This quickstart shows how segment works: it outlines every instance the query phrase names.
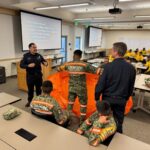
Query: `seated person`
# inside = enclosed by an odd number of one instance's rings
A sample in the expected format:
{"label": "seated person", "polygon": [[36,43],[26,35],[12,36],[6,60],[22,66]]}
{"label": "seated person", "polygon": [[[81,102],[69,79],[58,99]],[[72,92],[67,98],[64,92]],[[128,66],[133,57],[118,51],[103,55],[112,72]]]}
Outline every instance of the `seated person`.
{"label": "seated person", "polygon": [[117,127],[114,119],[112,115],[110,106],[108,102],[104,101],[99,101],[96,103],[97,111],[90,116],[87,120],[83,122],[79,128],[78,127],[77,133],[83,135],[87,137],[88,139],[89,144],[93,146],[99,146],[97,145],[104,141],[109,137],[113,135],[116,131]]}
{"label": "seated person", "polygon": [[43,93],[41,95],[37,96],[34,97],[30,105],[31,105],[31,110],[33,114],[45,119],[53,122],[63,126],[67,124],[69,119],[69,112],[68,112],[60,107],[58,103],[54,98],[50,96],[51,91],[53,90],[53,86],[51,81],[44,81],[42,85],[42,91]]}
{"label": "seated person", "polygon": [[142,54],[142,55],[146,55],[147,53],[145,48],[143,48],[142,52],[141,50]]}
{"label": "seated person", "polygon": [[142,54],[142,52],[135,51],[135,55],[134,58],[137,62],[141,62],[145,59],[144,58]]}
{"label": "seated person", "polygon": [[139,49],[138,48],[135,50],[138,54],[139,53]]}
{"label": "seated person", "polygon": [[148,68],[147,69],[145,73],[150,74],[150,54],[147,58],[146,64],[144,65]]}
{"label": "seated person", "polygon": [[132,49],[130,49],[130,50],[126,52],[125,57],[132,57]]}

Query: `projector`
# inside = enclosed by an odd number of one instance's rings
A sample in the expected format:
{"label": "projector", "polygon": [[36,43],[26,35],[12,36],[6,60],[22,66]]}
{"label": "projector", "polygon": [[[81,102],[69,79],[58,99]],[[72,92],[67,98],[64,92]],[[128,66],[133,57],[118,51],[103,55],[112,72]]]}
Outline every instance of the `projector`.
{"label": "projector", "polygon": [[112,14],[121,14],[122,13],[122,9],[118,8],[112,8],[114,9],[109,9],[109,13]]}
{"label": "projector", "polygon": [[136,27],[138,28],[136,29],[142,29],[144,27],[140,25]]}

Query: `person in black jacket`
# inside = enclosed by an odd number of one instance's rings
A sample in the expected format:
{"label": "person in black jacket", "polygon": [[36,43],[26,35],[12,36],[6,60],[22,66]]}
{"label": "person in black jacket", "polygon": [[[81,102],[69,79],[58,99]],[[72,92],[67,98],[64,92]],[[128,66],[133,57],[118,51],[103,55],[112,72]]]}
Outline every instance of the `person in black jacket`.
{"label": "person in black jacket", "polygon": [[135,68],[130,64],[124,60],[123,56],[125,55],[127,48],[126,44],[121,42],[119,42],[113,44],[112,55],[115,59],[112,63],[109,63],[105,65],[104,70],[96,86],[95,91],[95,100],[98,101],[101,94],[102,94],[102,99],[109,102],[111,106],[113,113],[113,114],[116,119],[118,125],[117,130],[118,132],[122,133],[122,126],[124,118],[124,115],[126,103],[129,98],[132,94],[134,87],[136,72]]}
{"label": "person in black jacket", "polygon": [[24,69],[26,69],[26,79],[28,90],[28,103],[24,106],[29,107],[30,105],[30,101],[31,103],[34,93],[34,85],[36,88],[36,95],[40,95],[41,94],[42,78],[41,65],[42,63],[45,67],[46,66],[48,65],[46,61],[41,55],[37,53],[37,47],[35,43],[30,43],[29,46],[29,52],[25,54],[24,54],[23,58],[20,63],[20,67]]}

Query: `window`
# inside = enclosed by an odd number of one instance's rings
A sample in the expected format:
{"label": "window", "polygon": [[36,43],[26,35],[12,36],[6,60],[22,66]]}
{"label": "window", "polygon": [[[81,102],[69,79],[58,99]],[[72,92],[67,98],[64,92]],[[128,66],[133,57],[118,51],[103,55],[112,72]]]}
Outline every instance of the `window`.
{"label": "window", "polygon": [[67,36],[62,36],[61,41],[61,48],[60,52],[64,58],[63,57],[63,62],[66,62],[67,60]]}
{"label": "window", "polygon": [[75,49],[81,49],[81,37],[76,37],[75,42]]}

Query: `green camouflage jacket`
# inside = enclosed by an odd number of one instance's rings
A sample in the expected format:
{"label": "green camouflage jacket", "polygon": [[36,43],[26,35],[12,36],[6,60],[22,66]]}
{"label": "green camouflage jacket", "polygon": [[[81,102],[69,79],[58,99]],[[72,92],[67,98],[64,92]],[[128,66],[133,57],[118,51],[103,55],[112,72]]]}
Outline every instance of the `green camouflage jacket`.
{"label": "green camouflage jacket", "polygon": [[[58,71],[65,71],[69,72],[70,76],[70,78],[69,83],[70,87],[74,87],[74,88],[76,87],[75,91],[76,90],[81,89],[82,92],[82,88],[86,88],[86,73],[91,73],[96,74],[96,73],[98,74],[99,69],[98,69],[94,67],[88,63],[86,63],[82,61],[74,61],[66,63],[58,68]],[[77,86],[74,86],[75,85]]]}
{"label": "green camouflage jacket", "polygon": [[52,97],[47,95],[48,96],[44,95],[39,95],[41,96],[35,96],[32,101],[31,104],[31,108],[35,110],[33,111],[35,111],[39,113],[49,115],[53,115],[55,118],[58,124],[63,124],[68,120],[69,116],[69,112],[68,112],[64,110],[62,110],[62,109],[56,100]]}
{"label": "green camouflage jacket", "polygon": [[77,133],[82,134],[87,137],[90,145],[96,146],[100,143],[104,141],[111,135],[115,133],[117,126],[116,128],[116,124],[114,119],[111,115],[109,118],[109,123],[105,124],[101,124],[98,120],[99,120],[99,115],[97,111],[94,113],[85,121],[84,122],[79,128],[77,131]]}

